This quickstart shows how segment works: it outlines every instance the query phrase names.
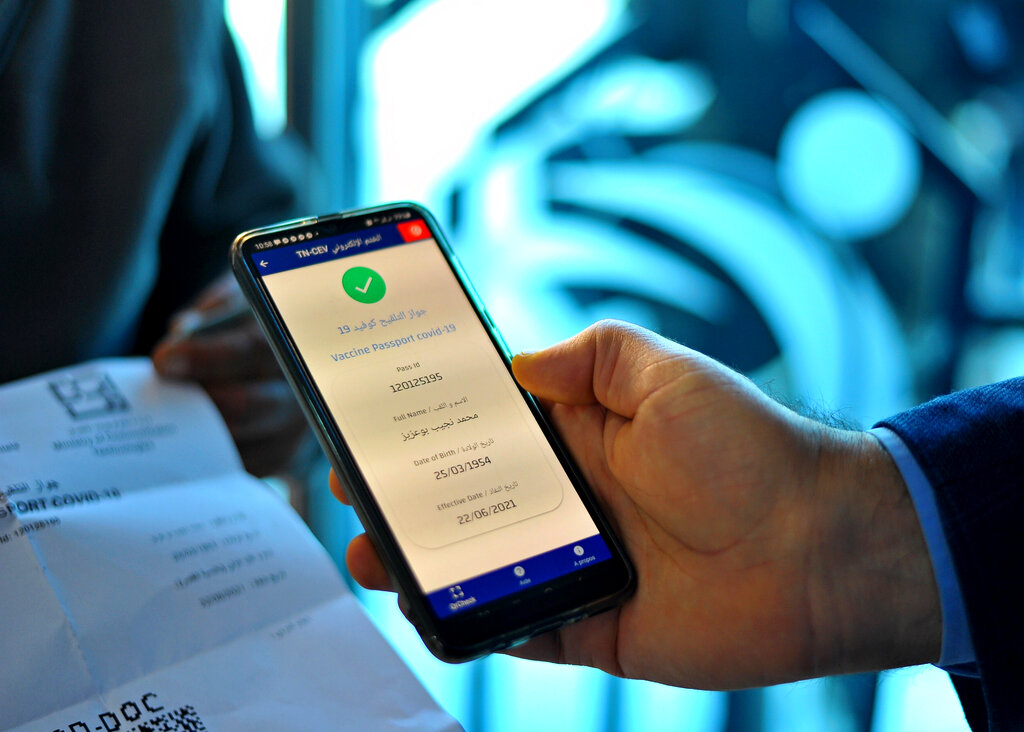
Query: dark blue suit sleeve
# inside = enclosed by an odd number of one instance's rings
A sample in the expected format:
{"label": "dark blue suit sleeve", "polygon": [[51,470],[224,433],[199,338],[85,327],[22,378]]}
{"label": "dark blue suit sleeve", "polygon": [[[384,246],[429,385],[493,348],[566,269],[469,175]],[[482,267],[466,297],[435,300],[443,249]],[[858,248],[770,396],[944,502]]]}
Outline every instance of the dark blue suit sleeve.
{"label": "dark blue suit sleeve", "polygon": [[[1024,520],[1024,377],[944,396],[879,423],[897,433],[911,451],[932,484],[940,517],[963,594],[990,730],[1024,730],[1024,693],[1021,689],[1020,665],[1024,655],[1024,593],[1021,580],[1021,549],[1017,542]],[[970,681],[958,679],[956,685],[972,727],[985,729],[985,721],[978,719],[977,694],[972,694]]]}

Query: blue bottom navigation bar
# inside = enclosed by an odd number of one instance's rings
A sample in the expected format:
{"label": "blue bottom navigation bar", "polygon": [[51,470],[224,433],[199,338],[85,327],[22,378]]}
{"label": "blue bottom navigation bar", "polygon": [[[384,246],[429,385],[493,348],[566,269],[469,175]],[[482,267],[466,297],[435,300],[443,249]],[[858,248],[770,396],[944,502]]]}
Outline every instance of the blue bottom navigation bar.
{"label": "blue bottom navigation bar", "polygon": [[611,558],[611,552],[599,534],[583,539],[463,581],[459,584],[430,593],[427,597],[438,617],[449,616],[538,585]]}

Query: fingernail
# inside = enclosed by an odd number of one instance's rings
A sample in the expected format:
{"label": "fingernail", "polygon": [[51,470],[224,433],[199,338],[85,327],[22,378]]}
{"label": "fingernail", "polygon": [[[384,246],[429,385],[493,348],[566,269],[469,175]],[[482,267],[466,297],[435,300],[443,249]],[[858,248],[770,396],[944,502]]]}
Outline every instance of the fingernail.
{"label": "fingernail", "polygon": [[181,312],[173,317],[170,329],[173,333],[186,336],[196,329],[201,323],[203,319],[202,315],[194,310],[189,309]]}
{"label": "fingernail", "polygon": [[187,378],[190,374],[189,362],[184,357],[177,353],[172,352],[155,359],[155,365],[158,371],[165,376],[175,378]]}

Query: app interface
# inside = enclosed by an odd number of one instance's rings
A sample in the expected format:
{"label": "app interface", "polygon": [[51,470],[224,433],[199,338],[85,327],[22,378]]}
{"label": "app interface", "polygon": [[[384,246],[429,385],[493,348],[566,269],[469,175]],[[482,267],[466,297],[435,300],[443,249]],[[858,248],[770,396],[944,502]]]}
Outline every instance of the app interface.
{"label": "app interface", "polygon": [[254,253],[252,259],[293,340],[388,521],[423,590],[440,616],[449,615],[611,558],[605,544],[423,219],[412,220]]}

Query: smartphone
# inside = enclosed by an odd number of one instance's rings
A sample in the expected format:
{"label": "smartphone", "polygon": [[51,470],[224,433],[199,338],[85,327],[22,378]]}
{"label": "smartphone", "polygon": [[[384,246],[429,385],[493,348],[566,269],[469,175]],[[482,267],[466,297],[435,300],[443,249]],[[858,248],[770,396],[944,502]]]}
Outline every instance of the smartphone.
{"label": "smartphone", "polygon": [[231,250],[234,271],[350,500],[408,607],[410,618],[432,653],[446,661],[462,661],[492,652],[615,606],[629,596],[635,585],[635,573],[620,543],[535,400],[512,377],[508,350],[445,240],[434,218],[418,204],[396,204],[299,220],[239,234]]}

